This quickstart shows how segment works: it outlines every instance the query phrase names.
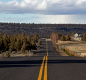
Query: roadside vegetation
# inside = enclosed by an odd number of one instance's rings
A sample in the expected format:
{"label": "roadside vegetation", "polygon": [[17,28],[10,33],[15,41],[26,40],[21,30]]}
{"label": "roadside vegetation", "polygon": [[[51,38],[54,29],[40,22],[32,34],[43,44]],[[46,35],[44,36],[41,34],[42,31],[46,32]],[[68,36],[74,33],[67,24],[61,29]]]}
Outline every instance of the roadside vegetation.
{"label": "roadside vegetation", "polygon": [[68,55],[70,56],[74,56],[74,54],[72,54],[66,50],[64,49],[60,49],[63,51]]}
{"label": "roadside vegetation", "polygon": [[[5,56],[6,54],[9,58],[10,56],[11,51],[22,51],[20,52],[25,53],[26,50],[37,50],[37,46],[40,46],[41,45],[41,41],[40,38],[37,33],[34,35],[25,35],[24,33],[20,34],[15,34],[12,36],[6,34],[2,35],[0,32],[0,52],[8,51],[10,51],[5,54]],[[3,53],[3,55],[4,55],[4,54]]]}
{"label": "roadside vegetation", "polygon": [[62,47],[61,50],[63,50],[67,55],[71,56],[75,56],[79,57],[80,56],[76,54],[70,50],[65,48],[63,49]]}
{"label": "roadside vegetation", "polygon": [[86,33],[84,33],[82,37],[82,40],[85,41],[86,41]]}
{"label": "roadside vegetation", "polygon": [[[71,47],[71,49],[67,47],[67,43],[68,45],[72,45],[72,43],[78,43],[79,43],[79,41],[74,41],[73,36],[74,38],[74,32],[71,33],[71,35],[67,34],[66,35],[59,33],[57,33],[53,32],[51,36],[51,38],[53,45],[56,49],[57,50],[63,50],[67,55],[72,56],[79,56],[77,55],[81,56],[82,55],[83,57],[84,54],[79,53],[81,52],[77,52],[79,51],[78,48],[74,48],[77,50],[75,52],[77,53],[75,53],[71,51],[72,49]],[[83,43],[83,42],[86,43],[86,34],[85,32],[81,38],[82,38],[82,41],[81,40],[80,43]],[[81,47],[80,50],[82,49],[83,50]],[[75,44],[75,45],[76,45],[77,44]],[[65,49],[66,48],[68,49]],[[69,49],[70,49],[70,50],[69,51]],[[74,49],[73,50],[74,52]]]}
{"label": "roadside vegetation", "polygon": [[73,36],[73,32],[70,36],[69,34],[66,35],[59,33],[52,32],[51,39],[53,43],[57,43],[59,41],[57,40],[66,41],[70,41],[71,40],[71,36]]}

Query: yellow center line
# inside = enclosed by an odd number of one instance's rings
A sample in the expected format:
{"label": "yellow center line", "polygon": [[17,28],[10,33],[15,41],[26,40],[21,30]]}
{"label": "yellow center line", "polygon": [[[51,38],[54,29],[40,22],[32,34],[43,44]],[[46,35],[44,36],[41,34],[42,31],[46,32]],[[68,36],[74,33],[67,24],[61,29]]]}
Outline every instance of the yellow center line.
{"label": "yellow center line", "polygon": [[43,61],[41,65],[41,67],[39,73],[38,80],[41,80],[42,76],[43,69],[45,58],[45,57],[44,55]]}
{"label": "yellow center line", "polygon": [[47,55],[46,57],[45,65],[44,76],[44,80],[47,80]]}
{"label": "yellow center line", "polygon": [[[47,80],[47,67],[48,55],[48,49],[47,40],[46,42],[46,46],[47,56],[45,57],[45,56],[44,55],[43,61],[41,65],[41,67],[39,73],[38,80],[41,80],[42,78],[42,74],[43,70],[44,62],[45,61],[45,66],[44,71],[44,80]],[[45,58],[46,58],[46,61],[45,60]]]}

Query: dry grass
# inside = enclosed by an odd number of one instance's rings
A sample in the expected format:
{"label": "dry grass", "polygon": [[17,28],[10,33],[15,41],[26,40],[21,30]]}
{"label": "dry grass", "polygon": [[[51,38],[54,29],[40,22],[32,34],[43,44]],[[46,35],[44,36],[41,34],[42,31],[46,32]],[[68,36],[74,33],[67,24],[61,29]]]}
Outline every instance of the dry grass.
{"label": "dry grass", "polygon": [[59,49],[63,48],[64,50],[64,48],[69,50],[75,53],[79,53],[81,57],[82,56],[86,56],[86,42],[81,42],[83,41],[79,42],[67,41],[58,41],[57,45],[58,44],[59,45]]}
{"label": "dry grass", "polygon": [[79,57],[79,56],[70,50],[65,48],[64,48],[66,52],[68,52],[70,56],[73,55],[71,56],[75,56]]}

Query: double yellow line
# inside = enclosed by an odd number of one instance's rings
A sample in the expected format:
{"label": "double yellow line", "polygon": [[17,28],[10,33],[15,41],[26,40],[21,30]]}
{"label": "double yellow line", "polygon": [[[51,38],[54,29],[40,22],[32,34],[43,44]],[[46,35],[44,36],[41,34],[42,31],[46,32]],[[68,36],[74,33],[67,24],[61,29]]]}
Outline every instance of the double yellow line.
{"label": "double yellow line", "polygon": [[47,80],[47,61],[48,59],[46,55],[46,57],[45,67],[44,72],[44,80]]}
{"label": "double yellow line", "polygon": [[[44,80],[47,80],[47,67],[48,55],[48,48],[47,43],[46,41],[46,46],[47,50],[46,48],[47,52],[47,56],[44,56],[43,59],[39,73],[38,80],[41,80],[42,78],[43,68],[44,66]],[[44,61],[45,63],[45,68],[44,65]]]}
{"label": "double yellow line", "polygon": [[[44,80],[47,80],[47,56],[45,57],[44,55],[43,59],[43,63],[42,61],[41,67],[39,73],[38,80],[41,80],[42,78],[42,74],[44,65],[44,61],[45,62],[44,75]],[[46,61],[45,59],[46,57]]]}

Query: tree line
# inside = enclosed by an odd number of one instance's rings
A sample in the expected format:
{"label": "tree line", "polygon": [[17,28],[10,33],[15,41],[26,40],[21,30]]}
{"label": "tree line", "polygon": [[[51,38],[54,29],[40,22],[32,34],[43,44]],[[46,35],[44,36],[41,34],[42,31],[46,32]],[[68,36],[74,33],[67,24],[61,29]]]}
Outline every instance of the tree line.
{"label": "tree line", "polygon": [[[68,41],[72,40],[71,37],[74,37],[74,32],[72,32],[70,36],[69,34],[65,35],[60,33],[56,33],[54,31],[51,36],[52,37],[48,36],[47,38],[51,38],[54,43],[58,42],[58,40],[64,41]],[[86,41],[86,34],[85,32],[81,38],[82,41]]]}
{"label": "tree line", "polygon": [[69,34],[65,35],[60,33],[57,33],[53,32],[51,36],[51,38],[54,43],[58,42],[58,40],[65,41],[70,41],[72,36],[74,35],[74,31],[70,36]]}
{"label": "tree line", "polygon": [[34,35],[25,35],[24,33],[20,34],[15,34],[11,36],[11,35],[4,34],[3,36],[0,32],[0,51],[5,50],[10,50],[8,49],[19,51],[21,50],[24,54],[25,52],[25,50],[37,49],[37,47],[36,43],[41,44],[40,38],[37,33]]}

